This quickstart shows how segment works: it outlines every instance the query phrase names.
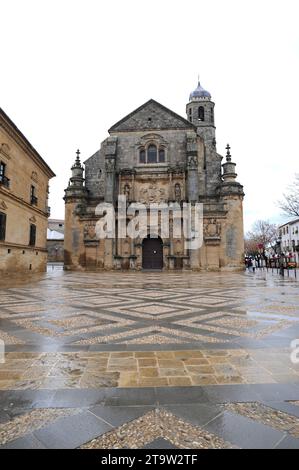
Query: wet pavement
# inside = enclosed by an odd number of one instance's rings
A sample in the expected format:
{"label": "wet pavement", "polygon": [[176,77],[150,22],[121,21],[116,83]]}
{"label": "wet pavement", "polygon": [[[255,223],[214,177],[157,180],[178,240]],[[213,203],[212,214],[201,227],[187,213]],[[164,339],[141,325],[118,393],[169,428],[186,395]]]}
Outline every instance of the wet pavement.
{"label": "wet pavement", "polygon": [[5,344],[5,362],[0,365],[0,446],[6,448],[299,448],[299,364],[291,360],[291,342],[299,337],[299,282],[291,277],[283,279],[272,273],[261,272],[256,274],[240,273],[68,273],[58,267],[50,268],[47,274],[1,278],[0,291],[0,338]]}

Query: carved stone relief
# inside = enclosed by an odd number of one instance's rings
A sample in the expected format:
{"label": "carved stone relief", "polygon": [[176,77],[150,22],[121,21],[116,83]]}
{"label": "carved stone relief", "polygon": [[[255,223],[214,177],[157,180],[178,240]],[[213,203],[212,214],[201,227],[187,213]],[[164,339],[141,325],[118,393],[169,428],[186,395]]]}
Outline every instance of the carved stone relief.
{"label": "carved stone relief", "polygon": [[204,226],[204,236],[208,238],[215,237],[215,238],[219,238],[221,235],[221,224],[216,221],[218,220],[214,219],[208,219],[207,223]]}
{"label": "carved stone relief", "polygon": [[91,240],[96,238],[95,222],[91,221],[89,222],[87,222],[84,226],[84,239]]}
{"label": "carved stone relief", "polygon": [[160,187],[155,183],[150,183],[147,187],[143,188],[140,190],[140,194],[139,201],[144,204],[157,203],[165,202],[167,199],[166,191],[164,188]]}

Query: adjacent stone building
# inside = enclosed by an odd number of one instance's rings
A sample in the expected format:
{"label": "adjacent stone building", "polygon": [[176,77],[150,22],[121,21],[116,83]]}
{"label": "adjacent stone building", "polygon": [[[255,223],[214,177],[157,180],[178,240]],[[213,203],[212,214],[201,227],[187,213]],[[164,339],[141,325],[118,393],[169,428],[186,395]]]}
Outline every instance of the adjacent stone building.
{"label": "adjacent stone building", "polygon": [[298,218],[284,224],[279,227],[279,235],[278,239],[279,247],[279,251],[286,256],[292,261],[296,263],[297,266],[299,266],[299,218]]}
{"label": "adjacent stone building", "polygon": [[46,236],[49,211],[48,202],[48,187],[49,179],[55,176],[53,172],[42,158],[8,116],[0,109],[0,273],[29,271],[36,272],[45,271],[47,259]]}
{"label": "adjacent stone building", "polygon": [[[236,181],[235,165],[232,161],[228,145],[225,161],[217,151],[215,134],[214,105],[210,93],[199,84],[191,94],[186,109],[187,119],[183,118],[154,100],[150,100],[109,128],[109,136],[102,144],[100,149],[85,162],[85,173],[80,161],[79,152],[72,168],[72,174],[65,195],[65,269],[149,269],[236,270],[243,269],[244,263],[243,218],[242,203],[244,194],[242,185]],[[116,232],[115,238],[97,239],[96,224],[99,218],[94,211],[100,202],[112,203],[116,207],[119,194],[126,195],[128,203],[139,202],[148,206],[152,203],[177,203],[182,206],[186,203],[203,203],[204,208],[203,245],[197,250],[186,249],[184,237],[174,239],[172,227],[174,221],[170,219],[170,230],[168,238],[161,237],[160,230],[156,238],[145,237],[137,239],[128,237],[119,239]]]}

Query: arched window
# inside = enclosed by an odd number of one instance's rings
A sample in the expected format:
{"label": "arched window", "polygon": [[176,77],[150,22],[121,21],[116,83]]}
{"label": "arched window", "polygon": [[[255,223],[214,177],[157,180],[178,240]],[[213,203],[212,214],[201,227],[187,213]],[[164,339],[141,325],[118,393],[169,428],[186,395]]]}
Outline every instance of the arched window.
{"label": "arched window", "polygon": [[211,123],[215,122],[214,121],[214,111],[212,107],[211,109]]}
{"label": "arched window", "polygon": [[157,163],[157,147],[154,145],[149,145],[148,149],[147,150],[147,163]]}
{"label": "arched window", "polygon": [[140,163],[146,163],[146,156],[145,149],[141,149],[139,153],[139,159]]}
{"label": "arched window", "polygon": [[202,106],[201,105],[198,109],[198,118],[200,121],[204,121],[205,120],[205,116],[204,107]]}
{"label": "arched window", "polygon": [[164,163],[165,161],[165,150],[162,148],[160,148],[159,151],[159,163]]}

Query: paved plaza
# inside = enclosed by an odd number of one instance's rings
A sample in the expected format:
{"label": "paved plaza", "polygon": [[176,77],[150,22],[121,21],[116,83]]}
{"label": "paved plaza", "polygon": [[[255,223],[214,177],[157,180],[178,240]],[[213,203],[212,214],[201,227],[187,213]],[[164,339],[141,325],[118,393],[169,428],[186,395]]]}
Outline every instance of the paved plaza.
{"label": "paved plaza", "polygon": [[282,279],[270,273],[158,273],[154,272],[134,273],[121,272],[71,273],[54,268],[45,274],[22,277],[3,277],[0,286],[0,338],[5,344],[5,362],[0,365],[0,445],[4,448],[290,448],[299,448],[299,365],[291,360],[291,342],[299,337],[299,282],[291,278]]}

